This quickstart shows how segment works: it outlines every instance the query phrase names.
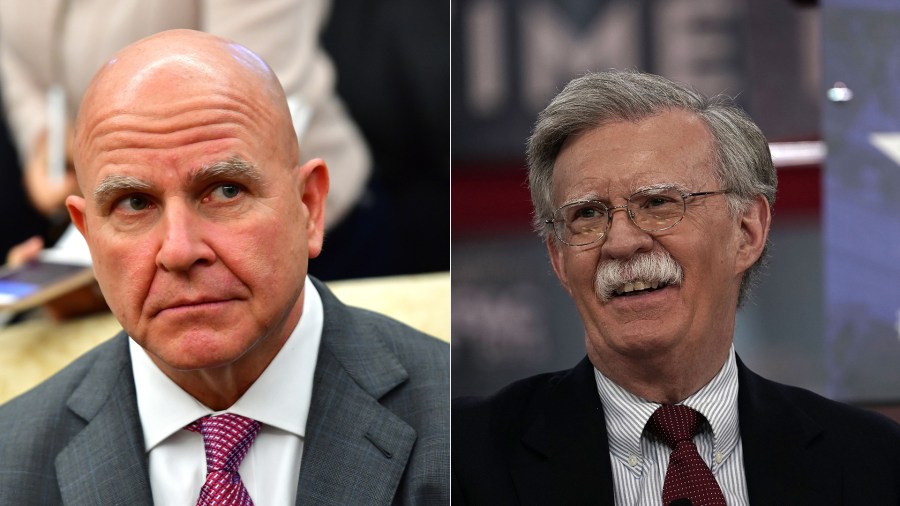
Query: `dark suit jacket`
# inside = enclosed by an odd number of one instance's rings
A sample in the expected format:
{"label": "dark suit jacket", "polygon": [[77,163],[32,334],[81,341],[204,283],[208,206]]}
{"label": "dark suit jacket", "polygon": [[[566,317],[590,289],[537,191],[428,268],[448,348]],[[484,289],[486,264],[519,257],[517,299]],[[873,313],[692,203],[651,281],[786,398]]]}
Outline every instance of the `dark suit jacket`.
{"label": "dark suit jacket", "polygon": [[[604,415],[590,362],[586,358],[571,370],[536,376],[514,383],[488,399],[455,399],[453,415],[453,478],[452,497],[454,505],[614,505],[612,474]],[[751,372],[739,361],[739,418],[749,499],[751,505],[900,505],[900,426],[884,417],[831,401],[807,391],[771,382]]]}
{"label": "dark suit jacket", "polygon": [[[324,327],[316,370],[297,496],[297,505],[398,504],[448,504],[449,486],[449,346],[384,316],[342,305],[324,285],[316,284],[324,305]],[[147,460],[137,406],[126,335],[121,334],[90,352],[52,378],[22,396],[0,406],[0,505],[152,505]]]}

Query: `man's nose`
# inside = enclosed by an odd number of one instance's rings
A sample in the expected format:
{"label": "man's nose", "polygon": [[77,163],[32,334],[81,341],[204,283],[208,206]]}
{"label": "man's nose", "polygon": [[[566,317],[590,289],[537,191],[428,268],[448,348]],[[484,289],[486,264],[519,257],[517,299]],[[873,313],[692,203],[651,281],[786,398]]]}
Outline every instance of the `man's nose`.
{"label": "man's nose", "polygon": [[157,265],[167,271],[186,271],[195,265],[208,265],[213,263],[216,258],[215,252],[207,241],[207,232],[203,218],[191,207],[180,202],[175,202],[166,206],[163,213],[161,242],[157,256]]}
{"label": "man's nose", "polygon": [[603,254],[610,258],[629,258],[636,253],[653,249],[653,240],[651,235],[637,226],[631,218],[631,212],[625,205],[610,207],[609,212],[609,223],[602,247]]}

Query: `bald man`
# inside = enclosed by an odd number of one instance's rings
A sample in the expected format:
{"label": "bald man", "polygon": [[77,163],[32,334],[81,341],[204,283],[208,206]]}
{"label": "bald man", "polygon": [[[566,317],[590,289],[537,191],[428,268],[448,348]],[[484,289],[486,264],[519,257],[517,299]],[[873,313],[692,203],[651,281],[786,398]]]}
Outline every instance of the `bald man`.
{"label": "bald man", "polygon": [[449,362],[447,345],[385,317],[343,306],[322,284],[307,275],[307,261],[321,252],[328,178],[326,164],[317,158],[301,165],[284,93],[269,66],[245,47],[199,32],[180,30],[153,35],[122,50],[98,72],[85,95],[76,124],[75,162],[80,194],[65,201],[73,222],[87,240],[102,293],[124,331],[30,392],[0,407],[0,504],[224,504],[212,498],[219,492],[240,504],[416,504],[448,504],[448,430]]}

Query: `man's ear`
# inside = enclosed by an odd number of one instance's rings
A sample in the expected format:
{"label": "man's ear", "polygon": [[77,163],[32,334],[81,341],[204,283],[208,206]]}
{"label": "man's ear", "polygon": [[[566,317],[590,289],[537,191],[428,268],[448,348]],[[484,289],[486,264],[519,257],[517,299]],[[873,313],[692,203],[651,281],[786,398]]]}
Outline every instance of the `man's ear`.
{"label": "man's ear", "polygon": [[307,211],[306,231],[308,244],[308,254],[310,258],[315,258],[321,253],[324,237],[325,204],[329,186],[329,177],[327,167],[323,160],[316,158],[305,163],[299,167],[299,189],[301,193],[301,200]]}
{"label": "man's ear", "polygon": [[86,201],[83,197],[76,195],[71,195],[66,198],[65,203],[73,224],[77,228],[87,241],[89,232],[86,225],[85,212]]}
{"label": "man's ear", "polygon": [[564,245],[558,242],[552,235],[548,235],[545,241],[551,264],[556,275],[561,284],[568,293],[572,296],[572,292],[568,284],[565,263],[562,258]]}
{"label": "man's ear", "polygon": [[771,222],[771,209],[767,199],[761,195],[757,195],[742,213],[740,220],[740,233],[736,263],[736,272],[744,272],[758,260],[762,254],[765,247]]}

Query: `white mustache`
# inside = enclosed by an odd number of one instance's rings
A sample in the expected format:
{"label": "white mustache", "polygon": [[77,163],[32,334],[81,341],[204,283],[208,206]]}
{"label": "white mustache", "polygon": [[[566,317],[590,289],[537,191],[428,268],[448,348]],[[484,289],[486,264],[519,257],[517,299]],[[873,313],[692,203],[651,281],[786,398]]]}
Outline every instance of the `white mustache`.
{"label": "white mustache", "polygon": [[668,252],[658,250],[648,253],[638,254],[626,260],[609,260],[600,263],[596,269],[594,285],[595,293],[599,300],[604,302],[610,299],[623,284],[641,281],[647,284],[655,283],[669,285],[676,285],[681,283],[683,279],[683,269]]}

